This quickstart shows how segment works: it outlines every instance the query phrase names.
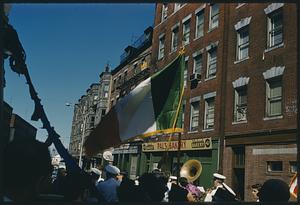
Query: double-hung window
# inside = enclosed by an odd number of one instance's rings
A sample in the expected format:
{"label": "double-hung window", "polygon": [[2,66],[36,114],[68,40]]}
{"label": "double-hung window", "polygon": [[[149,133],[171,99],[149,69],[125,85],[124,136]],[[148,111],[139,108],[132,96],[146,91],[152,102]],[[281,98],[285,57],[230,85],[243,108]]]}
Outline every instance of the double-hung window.
{"label": "double-hung window", "polygon": [[202,37],[204,34],[204,9],[203,9],[197,13],[196,14],[196,28],[195,37],[196,39]]}
{"label": "double-hung window", "polygon": [[184,22],[183,23],[183,45],[187,45],[189,43],[190,39],[190,19],[189,19]]}
{"label": "double-hung window", "polygon": [[158,59],[162,59],[164,57],[165,47],[165,36],[163,33],[161,36],[160,34],[159,41],[159,46]]}
{"label": "double-hung window", "polygon": [[209,130],[214,128],[214,120],[215,104],[215,97],[210,97],[205,99],[205,108],[204,125],[204,130]]}
{"label": "double-hung window", "polygon": [[266,111],[267,117],[279,116],[282,115],[282,83],[281,79],[269,79],[266,83]]}
{"label": "double-hung window", "polygon": [[172,30],[172,36],[171,47],[171,51],[173,52],[177,50],[178,46],[178,41],[179,29],[179,25],[175,25]]}
{"label": "double-hung window", "polygon": [[273,47],[278,45],[282,43],[283,41],[283,16],[282,9],[279,9],[275,11],[269,14],[268,13],[267,19],[268,17],[268,47]]}
{"label": "double-hung window", "polygon": [[202,54],[198,54],[198,55],[194,57],[194,62],[193,73],[196,73],[201,74],[201,73],[203,66],[202,58]]}
{"label": "double-hung window", "polygon": [[163,22],[167,17],[168,8],[168,4],[167,3],[163,3],[162,6],[162,11],[161,22]]}
{"label": "double-hung window", "polygon": [[182,103],[182,123],[181,127],[184,128],[185,114],[186,100],[184,99]]}
{"label": "double-hung window", "polygon": [[237,31],[237,60],[241,60],[247,58],[249,55],[249,27],[247,26],[242,28]]}
{"label": "double-hung window", "polygon": [[184,87],[188,86],[187,85],[187,81],[188,71],[188,58],[189,60],[188,55],[186,58],[185,56],[185,60],[184,75]]}
{"label": "double-hung window", "polygon": [[208,50],[207,56],[208,54],[207,59],[207,72],[206,77],[207,79],[212,78],[216,76],[217,64],[217,47],[215,47]]}
{"label": "double-hung window", "polygon": [[211,4],[210,9],[210,19],[209,26],[210,30],[214,29],[214,28],[218,27],[219,17],[219,4]]}
{"label": "double-hung window", "polygon": [[192,98],[191,101],[191,110],[190,114],[191,112],[190,121],[190,131],[196,131],[198,130],[199,122],[199,112],[200,98],[199,98],[195,97],[197,98]]}
{"label": "double-hung window", "polygon": [[235,122],[246,121],[247,119],[247,86],[243,86],[241,87],[237,87],[234,91],[235,98],[234,103],[234,120]]}

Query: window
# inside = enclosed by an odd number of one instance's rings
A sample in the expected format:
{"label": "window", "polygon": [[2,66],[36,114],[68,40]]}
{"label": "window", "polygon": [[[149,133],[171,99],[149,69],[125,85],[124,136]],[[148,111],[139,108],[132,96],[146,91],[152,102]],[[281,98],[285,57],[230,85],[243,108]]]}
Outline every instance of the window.
{"label": "window", "polygon": [[183,23],[183,45],[187,45],[189,43],[190,37],[190,20],[191,19],[187,20]]}
{"label": "window", "polygon": [[241,60],[247,58],[249,54],[249,27],[247,26],[242,28],[237,31],[237,60]]}
{"label": "window", "polygon": [[162,59],[164,57],[165,45],[164,46],[165,42],[165,37],[163,34],[160,38],[159,36],[159,50],[158,59]]}
{"label": "window", "polygon": [[183,3],[175,3],[174,8],[174,12],[178,11],[183,5]]}
{"label": "window", "polygon": [[207,67],[207,78],[211,78],[215,76],[216,76],[217,62],[217,48],[213,48],[208,51],[208,58],[207,62],[208,60]]}
{"label": "window", "polygon": [[279,79],[269,79],[266,83],[266,113],[267,117],[279,116],[282,115],[282,81]]}
{"label": "window", "polygon": [[108,92],[105,91],[104,94],[104,98],[108,98]]}
{"label": "window", "polygon": [[282,10],[280,9],[278,10],[273,12],[268,15],[268,47],[272,47],[281,44],[283,41],[283,19]]}
{"label": "window", "polygon": [[191,102],[191,110],[190,114],[191,112],[190,123],[190,131],[196,131],[198,130],[199,120],[199,102],[201,101],[193,101],[195,102]]}
{"label": "window", "polygon": [[182,123],[181,127],[184,129],[185,114],[186,101],[185,98],[182,103]]}
{"label": "window", "polygon": [[109,85],[104,85],[103,91],[104,90],[105,91],[109,91]]}
{"label": "window", "polygon": [[203,65],[202,58],[202,54],[200,54],[194,57],[194,62],[193,73],[196,73],[201,74],[202,69]]}
{"label": "window", "polygon": [[163,22],[167,17],[168,8],[168,4],[167,3],[163,3],[162,6],[162,13],[161,22]]}
{"label": "window", "polygon": [[195,38],[198,38],[203,36],[204,32],[204,9],[202,10],[196,14],[196,29]]}
{"label": "window", "polygon": [[283,170],[283,165],[282,161],[267,161],[267,171],[270,172],[282,172]]}
{"label": "window", "polygon": [[187,85],[187,81],[188,67],[188,58],[185,59],[184,75],[184,87],[188,86]]}
{"label": "window", "polygon": [[244,168],[245,166],[245,148],[243,147],[235,147],[233,148],[234,158],[234,168]]}
{"label": "window", "polygon": [[246,121],[247,119],[247,86],[241,86],[243,87],[239,87],[234,90],[235,95],[234,106],[234,120],[235,122]]}
{"label": "window", "polygon": [[116,79],[114,79],[113,82],[113,90],[115,90],[117,86],[116,83]]}
{"label": "window", "polygon": [[219,15],[219,4],[211,4],[210,9],[210,28],[209,26],[210,30],[211,30],[217,27],[218,27]]}
{"label": "window", "polygon": [[177,25],[172,31],[172,41],[171,50],[172,52],[177,50],[178,44],[178,40],[179,28]]}
{"label": "window", "polygon": [[127,79],[128,72],[127,69],[124,73],[124,79],[123,77],[124,81],[124,82],[128,80]]}
{"label": "window", "polygon": [[295,161],[290,161],[289,165],[290,163],[290,173],[291,173],[295,174],[297,171],[297,162]]}
{"label": "window", "polygon": [[215,99],[216,98],[213,97],[205,99],[205,108],[204,129],[206,130],[215,128],[214,127],[214,111]]}

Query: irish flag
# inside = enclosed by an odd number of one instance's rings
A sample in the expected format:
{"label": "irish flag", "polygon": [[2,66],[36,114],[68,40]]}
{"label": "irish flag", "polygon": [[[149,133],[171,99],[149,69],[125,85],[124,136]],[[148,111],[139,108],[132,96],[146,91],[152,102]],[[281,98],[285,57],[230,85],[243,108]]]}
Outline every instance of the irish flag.
{"label": "irish flag", "polygon": [[85,140],[84,146],[87,156],[92,156],[107,148],[120,145],[120,144],[136,137],[145,137],[155,135],[159,133],[169,133],[182,131],[180,120],[176,120],[181,116],[180,111],[183,92],[183,86],[184,58],[181,53],[177,58],[164,68],[147,79],[142,82],[126,96],[118,101],[115,105],[101,121],[89,136]]}
{"label": "irish flag", "polygon": [[297,198],[298,188],[297,179],[297,175],[298,177],[297,172],[293,177],[290,183],[290,193],[293,197]]}

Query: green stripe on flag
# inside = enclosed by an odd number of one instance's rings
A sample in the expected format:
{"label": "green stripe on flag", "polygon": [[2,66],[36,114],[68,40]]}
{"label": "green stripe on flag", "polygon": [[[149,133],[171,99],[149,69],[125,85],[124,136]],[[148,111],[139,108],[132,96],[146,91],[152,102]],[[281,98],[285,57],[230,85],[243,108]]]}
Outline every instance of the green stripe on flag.
{"label": "green stripe on flag", "polygon": [[[183,55],[179,55],[176,59],[163,69],[155,74],[151,78],[151,91],[154,110],[156,125],[158,130],[162,130],[172,128],[174,121],[176,117],[176,113],[180,102],[180,98],[183,87],[183,83],[184,79],[183,77],[184,67],[184,59]],[[180,117],[181,113],[177,116]],[[176,123],[180,125],[180,122]]]}

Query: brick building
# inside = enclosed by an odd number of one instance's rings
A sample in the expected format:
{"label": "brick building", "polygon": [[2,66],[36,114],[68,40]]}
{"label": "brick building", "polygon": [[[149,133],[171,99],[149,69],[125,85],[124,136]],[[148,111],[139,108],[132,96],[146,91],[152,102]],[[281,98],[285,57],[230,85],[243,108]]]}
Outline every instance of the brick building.
{"label": "brick building", "polygon": [[226,80],[225,120],[225,149],[223,161],[224,167],[223,171],[231,183],[232,187],[240,193],[247,201],[251,200],[251,191],[250,186],[257,183],[261,183],[270,178],[284,179],[288,184],[296,169],[296,130],[297,126],[296,121],[297,113],[296,106],[297,92],[296,88],[297,56],[297,26],[296,22],[297,16],[295,4],[271,3],[261,4],[228,4],[228,36]]}
{"label": "brick building", "polygon": [[[227,176],[227,182],[237,193],[240,198],[251,201],[250,184],[261,183],[270,178],[280,178],[288,183],[296,168],[296,118],[297,112],[296,103],[297,34],[295,29],[297,16],[295,4],[271,3],[250,4],[246,3],[219,4],[203,3],[183,4],[179,3],[158,3],[156,7],[155,22],[152,45],[152,64],[155,69],[161,69],[173,60],[178,54],[178,48],[184,44],[186,62],[184,104],[184,131],[182,139],[195,141],[208,138],[212,147],[195,150],[185,150],[182,154],[182,163],[189,159],[194,158],[202,162],[203,170],[199,180],[207,189],[211,184],[212,173],[217,171]],[[159,162],[163,154],[164,150],[154,150],[150,151],[143,150],[147,156],[148,168]],[[171,171],[176,164],[176,154],[170,151],[171,161],[168,166]],[[154,137],[148,141],[166,141],[167,137]],[[178,138],[173,137],[174,143]]]}

